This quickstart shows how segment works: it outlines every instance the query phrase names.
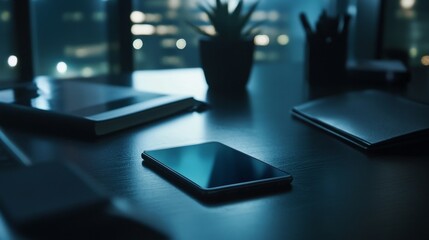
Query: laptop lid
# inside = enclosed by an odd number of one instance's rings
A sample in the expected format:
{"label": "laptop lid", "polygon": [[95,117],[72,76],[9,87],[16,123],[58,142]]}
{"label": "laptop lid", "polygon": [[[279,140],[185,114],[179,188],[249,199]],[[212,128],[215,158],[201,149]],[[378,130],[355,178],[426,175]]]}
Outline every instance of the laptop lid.
{"label": "laptop lid", "polygon": [[4,132],[0,127],[0,169],[11,166],[28,166],[32,165],[32,164],[28,157],[16,146]]}

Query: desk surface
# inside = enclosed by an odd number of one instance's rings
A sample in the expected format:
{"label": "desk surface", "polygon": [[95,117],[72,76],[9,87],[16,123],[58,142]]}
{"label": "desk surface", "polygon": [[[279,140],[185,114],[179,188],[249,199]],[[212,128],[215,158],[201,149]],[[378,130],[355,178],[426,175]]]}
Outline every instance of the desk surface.
{"label": "desk surface", "polygon": [[[113,194],[129,198],[150,215],[163,221],[161,228],[174,239],[283,239],[350,238],[361,239],[372,238],[394,239],[398,238],[407,239],[417,236],[426,239],[429,235],[427,229],[429,210],[429,147],[394,153],[369,155],[354,148],[317,129],[311,127],[291,117],[290,108],[309,99],[309,91],[303,80],[303,70],[301,65],[286,65],[257,65],[253,70],[247,94],[237,97],[226,97],[208,93],[201,70],[195,69],[164,71],[148,71],[136,72],[128,83],[139,89],[176,93],[189,93],[210,103],[211,107],[209,111],[183,114],[126,130],[92,141],[27,132],[14,128],[6,129],[11,136],[35,162],[54,161],[67,161],[75,164],[98,181]],[[142,150],[197,143],[206,141],[219,141],[291,173],[294,177],[291,190],[279,193],[212,205],[201,203],[143,165],[140,156]],[[405,94],[418,93],[422,88],[407,88]]]}

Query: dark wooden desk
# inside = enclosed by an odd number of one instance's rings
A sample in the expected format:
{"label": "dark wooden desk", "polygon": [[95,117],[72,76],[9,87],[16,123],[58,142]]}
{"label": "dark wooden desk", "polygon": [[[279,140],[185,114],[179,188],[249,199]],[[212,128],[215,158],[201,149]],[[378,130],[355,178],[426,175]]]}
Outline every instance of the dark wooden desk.
{"label": "dark wooden desk", "polygon": [[[429,147],[397,153],[369,155],[291,117],[290,112],[291,107],[308,99],[308,92],[303,80],[303,69],[299,64],[281,65],[261,65],[254,68],[247,94],[241,97],[227,98],[207,93],[201,69],[138,72],[134,74],[131,83],[139,89],[189,93],[193,94],[199,99],[208,101],[212,107],[207,112],[183,114],[154,123],[133,128],[92,141],[26,132],[12,127],[6,130],[12,137],[35,162],[52,161],[66,161],[74,163],[98,181],[113,194],[129,198],[150,215],[163,221],[162,229],[174,239],[372,239],[427,239],[429,235],[427,226],[429,222]],[[215,205],[206,205],[196,200],[149,169],[143,167],[140,155],[143,150],[203,142],[205,141],[220,141],[289,172],[294,176],[291,190],[276,194]],[[418,92],[417,88],[410,88],[404,92]]]}

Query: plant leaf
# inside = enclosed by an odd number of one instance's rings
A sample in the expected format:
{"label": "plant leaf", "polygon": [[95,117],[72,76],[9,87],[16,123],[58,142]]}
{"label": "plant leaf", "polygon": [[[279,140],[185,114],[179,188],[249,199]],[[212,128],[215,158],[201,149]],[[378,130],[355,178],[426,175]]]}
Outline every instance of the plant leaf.
{"label": "plant leaf", "polygon": [[198,26],[189,22],[188,23],[191,27],[199,33],[209,37],[224,41],[234,41],[246,38],[255,34],[255,28],[260,24],[254,24],[250,27],[246,27],[259,2],[257,0],[248,8],[247,12],[243,13],[244,5],[244,0],[238,0],[236,7],[229,12],[230,2],[227,0],[216,0],[214,4],[207,3],[203,5],[198,3],[198,8],[207,16],[210,23],[213,27],[215,31],[214,35],[202,29],[201,26]]}
{"label": "plant leaf", "polygon": [[198,8],[206,14],[209,19],[210,23],[213,25],[217,24],[214,22],[216,22],[216,18],[213,12],[215,11],[211,8],[211,11],[206,7],[202,5],[198,5]]}
{"label": "plant leaf", "polygon": [[193,29],[199,33],[205,36],[209,37],[213,37],[213,35],[205,31],[196,25],[190,22],[191,21],[186,21],[187,24]]}
{"label": "plant leaf", "polygon": [[243,38],[247,38],[249,37],[258,35],[260,32],[260,30],[256,28],[261,25],[262,25],[263,22],[258,22],[256,23],[255,23],[251,26],[246,29],[242,34]]}
{"label": "plant leaf", "polygon": [[252,15],[256,8],[259,2],[254,2],[251,6],[248,11],[241,19],[241,21],[239,25],[240,30],[246,25],[249,20],[251,15]]}
{"label": "plant leaf", "polygon": [[243,5],[243,1],[241,0],[240,0],[237,5],[233,12],[232,11],[231,18],[236,21],[237,20],[241,17],[240,16],[242,9]]}

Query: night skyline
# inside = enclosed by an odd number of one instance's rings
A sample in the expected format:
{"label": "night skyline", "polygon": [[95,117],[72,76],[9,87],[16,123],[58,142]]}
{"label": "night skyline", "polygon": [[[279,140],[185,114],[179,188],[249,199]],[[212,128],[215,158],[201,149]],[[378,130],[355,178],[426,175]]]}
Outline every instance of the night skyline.
{"label": "night skyline", "polygon": [[[107,4],[115,4],[115,1],[85,0],[68,1],[32,0],[32,17],[34,60],[35,75],[49,75],[57,77],[89,76],[108,73],[111,66],[109,62],[109,51],[115,48],[115,44],[109,41]],[[184,23],[187,19],[203,25],[203,18],[196,6],[197,0],[189,1],[174,0],[152,1],[141,1],[133,0],[133,12],[130,17],[132,24],[135,69],[148,69],[194,67],[199,67],[199,60],[197,51],[199,35],[194,32]],[[323,1],[314,2],[308,0],[297,3],[290,1],[261,1],[251,21],[263,21],[260,34],[255,41],[257,48],[255,55],[256,62],[267,62],[284,61],[301,62],[304,56],[304,36],[297,17],[300,11],[305,11],[314,20],[325,6]],[[421,12],[429,4],[421,1],[411,1],[412,5],[407,8],[400,5],[403,1],[392,3],[386,9],[385,49],[407,47],[412,65],[429,64],[428,49],[425,32],[427,27],[421,23],[429,21]],[[19,63],[19,59],[14,58],[13,36],[9,35],[12,29],[10,9],[10,0],[1,0],[0,5],[0,55],[2,78],[14,78],[14,66]],[[406,38],[392,30],[392,25],[411,29]]]}

